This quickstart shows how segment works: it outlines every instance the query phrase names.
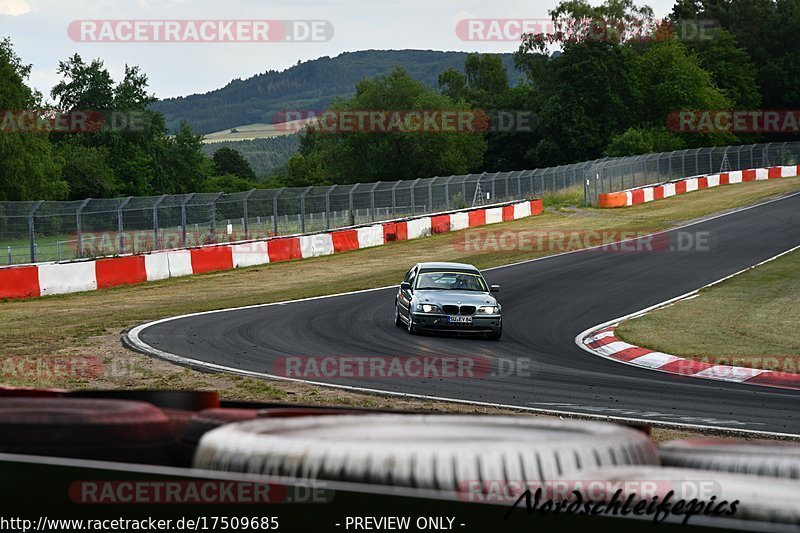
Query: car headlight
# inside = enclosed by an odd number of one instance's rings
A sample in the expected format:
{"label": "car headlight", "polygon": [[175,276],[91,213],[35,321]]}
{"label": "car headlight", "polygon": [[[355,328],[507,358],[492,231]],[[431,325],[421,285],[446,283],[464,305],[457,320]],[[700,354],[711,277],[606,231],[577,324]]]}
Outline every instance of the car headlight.
{"label": "car headlight", "polygon": [[430,304],[420,304],[422,305],[418,305],[418,311],[421,311],[425,313],[429,313],[438,312],[440,308],[436,305]]}
{"label": "car headlight", "polygon": [[501,311],[499,306],[483,306],[478,309],[478,313],[487,314],[497,314]]}

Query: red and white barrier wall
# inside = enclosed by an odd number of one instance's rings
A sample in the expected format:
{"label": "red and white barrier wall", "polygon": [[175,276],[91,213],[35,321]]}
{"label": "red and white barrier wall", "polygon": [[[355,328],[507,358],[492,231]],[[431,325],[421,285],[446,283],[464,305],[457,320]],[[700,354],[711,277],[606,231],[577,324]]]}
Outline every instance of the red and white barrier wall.
{"label": "red and white barrier wall", "polygon": [[641,204],[702,189],[737,183],[766,180],[787,177],[795,177],[800,175],[800,165],[753,169],[703,176],[698,176],[651,186],[630,189],[618,192],[600,194],[598,198],[598,206],[604,208],[623,207]]}
{"label": "red and white barrier wall", "polygon": [[135,255],[62,263],[44,263],[0,269],[0,299],[26,298],[87,291],[190,275],[326,255],[371,247],[489,224],[519,219],[542,214],[542,200],[533,200],[484,208],[437,214],[413,219],[388,221],[372,225],[309,235],[285,237],[231,244],[224,244]]}

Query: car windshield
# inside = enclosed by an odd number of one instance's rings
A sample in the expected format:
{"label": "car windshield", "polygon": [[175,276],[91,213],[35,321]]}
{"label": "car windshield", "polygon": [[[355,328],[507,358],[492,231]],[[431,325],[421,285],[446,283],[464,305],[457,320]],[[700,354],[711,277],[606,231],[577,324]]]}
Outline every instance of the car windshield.
{"label": "car windshield", "polygon": [[417,290],[450,290],[473,291],[486,292],[487,290],[485,282],[480,275],[467,273],[443,272],[430,272],[420,274],[417,286]]}

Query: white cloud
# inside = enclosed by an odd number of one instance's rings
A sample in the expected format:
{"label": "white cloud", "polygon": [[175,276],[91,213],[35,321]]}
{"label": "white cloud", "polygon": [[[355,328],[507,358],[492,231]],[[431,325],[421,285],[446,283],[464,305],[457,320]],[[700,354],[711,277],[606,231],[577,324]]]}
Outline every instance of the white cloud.
{"label": "white cloud", "polygon": [[20,16],[28,13],[32,10],[30,4],[24,0],[0,0],[0,15]]}

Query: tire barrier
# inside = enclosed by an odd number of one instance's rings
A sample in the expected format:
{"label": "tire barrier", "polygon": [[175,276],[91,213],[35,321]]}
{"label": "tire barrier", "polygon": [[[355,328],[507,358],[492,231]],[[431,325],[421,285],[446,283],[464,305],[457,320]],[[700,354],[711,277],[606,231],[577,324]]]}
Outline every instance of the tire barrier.
{"label": "tire barrier", "polygon": [[165,409],[189,411],[200,411],[220,407],[220,397],[218,391],[183,391],[161,390],[98,390],[96,391],[78,391],[70,393],[70,397],[80,398],[126,400],[130,400],[150,403],[160,408]]}
{"label": "tire barrier", "polygon": [[[632,508],[638,499],[644,499],[649,503],[655,495],[661,503],[669,492],[674,492],[669,500],[672,510],[679,501],[685,502],[680,513],[673,511],[673,518],[680,523],[688,514],[687,524],[699,526],[705,520],[711,520],[703,525],[719,528],[733,527],[737,530],[748,531],[758,531],[775,530],[765,524],[800,524],[800,481],[759,477],[723,472],[664,467],[659,468],[631,466],[619,466],[581,473],[574,480],[591,491],[593,486],[608,487],[611,494],[606,495],[607,500],[618,488],[623,491],[618,500],[623,502],[633,493],[635,499],[632,503]],[[758,522],[766,525],[759,528]],[[730,505],[736,501],[735,508]]]}
{"label": "tire barrier", "polygon": [[171,464],[176,450],[176,442],[170,419],[158,407],[142,402],[100,399],[58,398],[8,398],[2,397],[0,403],[0,452],[151,464]]}
{"label": "tire barrier", "polygon": [[677,440],[664,443],[659,446],[659,453],[664,465],[686,468],[722,471],[759,476],[766,476],[780,478],[800,479],[800,443],[775,441],[711,440]]}
{"label": "tire barrier", "polygon": [[184,427],[180,438],[181,462],[186,465],[190,464],[198,444],[203,436],[210,431],[227,424],[260,418],[288,418],[304,416],[324,416],[348,414],[358,414],[358,412],[350,410],[331,408],[286,407],[285,408],[249,409],[221,408],[207,409],[193,415]]}
{"label": "tire barrier", "polygon": [[435,415],[344,415],[336,417],[312,417],[259,419],[222,426],[204,435],[195,454],[194,467],[206,469],[327,480],[335,480],[456,491],[460,484],[478,480],[546,480],[575,473],[584,469],[623,464],[659,465],[658,457],[654,446],[647,436],[638,431],[607,423],[499,416],[495,417]]}
{"label": "tire barrier", "polygon": [[8,387],[0,385],[0,398],[7,397],[57,397],[62,396],[68,392],[68,391],[60,389],[39,389],[23,387]]}

